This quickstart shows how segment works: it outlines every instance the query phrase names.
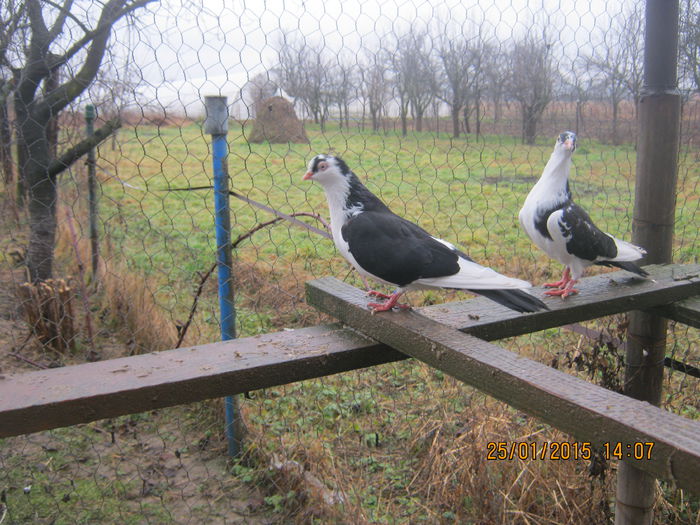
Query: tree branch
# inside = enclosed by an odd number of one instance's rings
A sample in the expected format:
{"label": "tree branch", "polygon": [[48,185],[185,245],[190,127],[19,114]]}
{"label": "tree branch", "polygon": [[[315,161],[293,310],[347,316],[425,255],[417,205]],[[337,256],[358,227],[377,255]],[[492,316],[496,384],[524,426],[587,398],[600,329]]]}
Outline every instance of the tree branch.
{"label": "tree branch", "polygon": [[79,52],[92,40],[99,34],[106,30],[108,31],[119,19],[137,9],[157,0],[139,0],[128,6],[116,11],[110,19],[106,20],[100,19],[96,28],[92,30],[85,28],[81,23],[80,27],[84,30],[85,34],[81,39],[76,42],[62,55],[58,58],[59,62],[55,65],[59,65],[66,62]]}
{"label": "tree branch", "polygon": [[81,69],[66,82],[49,94],[45,98],[37,107],[37,113],[56,114],[85,90],[96,77],[102,62],[111,30],[116,22],[125,15],[156,0],[138,0],[125,6],[126,0],[110,0],[103,8],[96,28],[77,42],[65,53],[56,59],[52,65],[59,65],[67,61],[91,42]]}
{"label": "tree branch", "polygon": [[48,166],[48,175],[52,177],[56,176],[65,170],[77,160],[112,134],[113,132],[121,127],[121,121],[117,116],[107,122],[95,132],[93,136],[88,137],[65,152]]}
{"label": "tree branch", "polygon": [[49,31],[49,37],[51,42],[62,32],[66,19],[69,17],[74,20],[79,27],[83,26],[71,15],[70,11],[73,4],[73,0],[66,0],[66,3],[62,6],[50,1],[45,0],[47,4],[51,5],[57,9],[59,13],[54,24]]}
{"label": "tree branch", "polygon": [[4,106],[8,98],[11,94],[14,88],[15,83],[14,79],[4,80],[0,79],[0,106]]}
{"label": "tree branch", "polygon": [[21,75],[15,75],[17,79],[16,90],[20,98],[25,104],[29,104],[33,98],[43,78],[48,75],[49,71],[46,60],[50,43],[48,30],[44,21],[40,2],[36,0],[26,0],[25,7],[29,22],[29,30],[31,34],[28,44],[28,48],[25,52],[26,56],[25,65],[20,69]]}
{"label": "tree branch", "polygon": [[23,2],[18,5],[16,5],[14,0],[8,0],[7,10],[10,15],[7,19],[0,18],[0,25],[4,30],[0,34],[0,65],[10,67],[11,64],[7,57],[7,51],[14,36],[26,16],[26,6]]}
{"label": "tree branch", "polygon": [[[200,275],[200,281],[196,290],[187,320],[183,325],[177,327],[178,333],[178,340],[174,348],[179,348],[183,341],[191,324],[197,309],[199,299],[201,295],[206,282],[216,268],[215,262],[206,273]],[[278,217],[258,224],[246,232],[240,235],[231,243],[230,247],[231,251],[243,241],[249,238],[256,232],[268,226],[270,226],[286,218],[284,217]],[[289,215],[289,217],[305,216],[314,218],[326,226],[326,222],[317,214],[306,212],[296,212]]]}

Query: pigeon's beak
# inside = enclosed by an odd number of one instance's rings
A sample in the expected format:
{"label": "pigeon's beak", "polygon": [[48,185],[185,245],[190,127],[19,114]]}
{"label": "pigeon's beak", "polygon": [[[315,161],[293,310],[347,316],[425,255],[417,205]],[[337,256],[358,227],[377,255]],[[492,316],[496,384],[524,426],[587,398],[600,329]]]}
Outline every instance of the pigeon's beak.
{"label": "pigeon's beak", "polygon": [[302,180],[307,180],[312,178],[313,177],[313,173],[310,171],[309,171],[305,173]]}
{"label": "pigeon's beak", "polygon": [[563,145],[565,150],[569,151],[573,151],[575,148],[575,140],[570,138],[563,143]]}

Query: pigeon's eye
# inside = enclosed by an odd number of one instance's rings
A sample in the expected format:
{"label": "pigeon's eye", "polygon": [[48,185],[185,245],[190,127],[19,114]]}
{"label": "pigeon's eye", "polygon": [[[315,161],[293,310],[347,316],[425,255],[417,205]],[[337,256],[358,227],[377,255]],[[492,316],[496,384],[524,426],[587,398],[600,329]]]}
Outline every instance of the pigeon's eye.
{"label": "pigeon's eye", "polygon": [[328,168],[328,163],[326,162],[320,162],[317,167],[318,171],[323,171]]}

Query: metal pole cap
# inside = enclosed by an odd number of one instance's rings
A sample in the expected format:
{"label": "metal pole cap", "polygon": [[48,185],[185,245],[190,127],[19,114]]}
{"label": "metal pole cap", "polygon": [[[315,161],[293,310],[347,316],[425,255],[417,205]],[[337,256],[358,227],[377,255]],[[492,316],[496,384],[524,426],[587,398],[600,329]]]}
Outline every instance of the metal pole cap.
{"label": "metal pole cap", "polygon": [[223,96],[206,96],[205,100],[206,118],[204,124],[204,129],[207,134],[216,135],[223,135],[227,134],[228,128],[228,115],[227,97]]}

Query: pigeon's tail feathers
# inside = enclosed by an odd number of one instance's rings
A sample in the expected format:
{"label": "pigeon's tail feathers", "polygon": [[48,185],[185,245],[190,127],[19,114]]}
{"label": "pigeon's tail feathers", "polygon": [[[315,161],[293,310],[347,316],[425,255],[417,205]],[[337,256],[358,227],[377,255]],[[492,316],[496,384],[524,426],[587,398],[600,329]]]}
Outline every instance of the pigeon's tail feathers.
{"label": "pigeon's tail feathers", "polygon": [[625,241],[613,237],[617,250],[617,255],[611,259],[605,259],[595,262],[595,264],[610,267],[616,267],[636,274],[646,278],[649,274],[645,270],[633,262],[643,258],[646,254],[646,250],[640,247]]}
{"label": "pigeon's tail feathers", "polygon": [[646,254],[646,250],[640,247],[625,241],[623,241],[613,237],[617,250],[617,255],[612,260],[617,262],[622,261],[635,261],[640,259]]}
{"label": "pigeon's tail feathers", "polygon": [[475,290],[475,292],[506,307],[521,313],[530,312],[535,312],[541,310],[550,310],[544,302],[522,290],[514,290],[495,289],[491,290]]}
{"label": "pigeon's tail feathers", "polygon": [[614,267],[622,269],[636,274],[642,277],[647,277],[650,275],[645,270],[633,262],[627,261],[619,261],[614,260],[610,261],[602,261],[597,264],[610,267]]}
{"label": "pigeon's tail feathers", "polygon": [[529,282],[522,280],[508,277],[497,272],[491,268],[485,267],[467,259],[460,257],[458,261],[460,268],[458,272],[452,275],[430,278],[421,278],[418,282],[418,284],[430,287],[434,287],[458,289],[472,290],[493,289],[516,289],[531,288],[532,286]]}

